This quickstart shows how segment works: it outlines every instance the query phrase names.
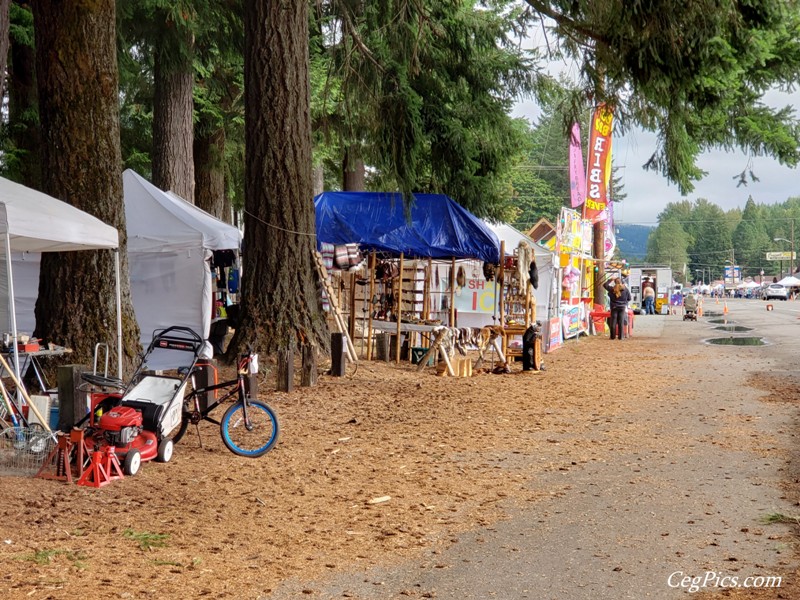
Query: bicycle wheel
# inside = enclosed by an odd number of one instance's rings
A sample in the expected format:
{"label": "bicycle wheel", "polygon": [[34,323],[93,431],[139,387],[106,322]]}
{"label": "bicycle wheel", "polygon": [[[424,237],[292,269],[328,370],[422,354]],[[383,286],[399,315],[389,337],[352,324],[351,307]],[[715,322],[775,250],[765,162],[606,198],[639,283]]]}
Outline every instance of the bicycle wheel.
{"label": "bicycle wheel", "polygon": [[249,426],[245,423],[243,402],[237,402],[228,409],[224,415],[221,424],[221,434],[223,442],[230,451],[240,456],[253,458],[261,456],[271,449],[278,440],[279,432],[279,426],[277,417],[272,409],[266,403],[255,400],[248,400],[247,413],[250,422]]}

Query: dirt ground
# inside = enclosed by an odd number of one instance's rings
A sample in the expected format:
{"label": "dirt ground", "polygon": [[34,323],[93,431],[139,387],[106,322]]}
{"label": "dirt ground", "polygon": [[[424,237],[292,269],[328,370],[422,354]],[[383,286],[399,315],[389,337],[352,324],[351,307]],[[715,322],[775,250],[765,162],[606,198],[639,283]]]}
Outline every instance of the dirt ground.
{"label": "dirt ground", "polygon": [[[517,363],[510,374],[477,373],[471,378],[437,377],[433,368],[418,374],[414,366],[363,362],[345,378],[322,377],[315,388],[298,388],[290,394],[273,393],[264,373],[260,395],[278,411],[282,429],[278,446],[259,460],[235,457],[221,443],[218,427],[201,425],[202,445],[191,432],[177,446],[170,464],[145,463],[139,475],[96,489],[33,478],[0,477],[0,589],[3,599],[96,597],[111,598],[263,598],[287,579],[311,580],[339,570],[391,564],[430,549],[448,547],[457,534],[504,520],[507,512],[551,496],[554,490],[529,485],[538,473],[514,464],[513,455],[532,455],[557,442],[577,466],[609,451],[642,442],[649,448],[668,449],[674,439],[636,440],[636,431],[611,430],[588,444],[581,434],[628,409],[631,403],[656,405],[663,390],[690,381],[703,366],[702,354],[689,355],[636,338],[612,344],[605,338],[584,339],[545,357],[546,371],[523,373]],[[748,385],[765,388],[766,402],[798,397],[799,382],[753,376]],[[635,365],[637,377],[629,379],[625,394],[582,374],[589,363],[599,373],[621,373]],[[730,446],[765,451],[753,437],[736,438],[731,431]],[[730,597],[788,598],[800,596],[790,584],[778,594]],[[537,466],[543,472],[557,472],[564,465],[544,462]],[[786,480],[786,494],[797,497],[797,480]]]}

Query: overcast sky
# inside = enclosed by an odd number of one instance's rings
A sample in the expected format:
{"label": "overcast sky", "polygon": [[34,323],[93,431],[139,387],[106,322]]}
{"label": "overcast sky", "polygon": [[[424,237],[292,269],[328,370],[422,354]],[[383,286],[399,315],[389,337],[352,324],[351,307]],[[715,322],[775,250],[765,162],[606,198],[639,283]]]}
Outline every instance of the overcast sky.
{"label": "overcast sky", "polygon": [[[645,170],[641,167],[654,151],[656,140],[655,134],[638,130],[613,140],[613,163],[619,168],[627,198],[614,206],[616,223],[656,225],[658,214],[671,202],[704,198],[726,210],[744,206],[750,194],[757,203],[766,204],[780,203],[793,196],[800,197],[800,168],[791,168],[781,165],[775,160],[765,157],[753,157],[750,168],[759,181],[753,182],[748,178],[748,184],[737,187],[739,174],[748,166],[748,156],[742,153],[710,152],[702,155],[698,161],[699,167],[709,174],[695,185],[695,190],[685,197],[681,195],[676,185],[670,183],[660,174]],[[532,102],[521,102],[514,108],[513,116],[526,118],[533,123],[540,112]],[[800,92],[791,96],[771,94],[770,103],[782,106],[787,104],[800,105]]]}
{"label": "overcast sky", "polygon": [[[759,204],[771,204],[783,202],[793,196],[800,197],[800,168],[788,168],[767,157],[753,157],[751,162],[746,154],[716,151],[703,154],[698,161],[699,167],[708,173],[704,179],[695,183],[694,191],[683,197],[675,184],[669,184],[661,174],[643,170],[642,166],[656,149],[656,135],[636,129],[624,137],[613,139],[613,163],[619,170],[627,196],[624,201],[615,205],[615,218],[618,223],[656,225],[658,214],[671,202],[704,198],[726,210],[744,206],[750,194]],[[789,105],[800,108],[800,91],[790,94],[771,92],[764,98],[767,104],[777,107]],[[524,117],[533,123],[541,112],[533,101],[518,102],[511,114],[515,117]],[[548,71],[555,76],[559,73],[569,76],[576,71],[574,66],[563,63],[551,63]],[[759,180],[737,187],[738,176],[747,166]],[[542,33],[534,30],[532,37],[526,41],[533,47]],[[581,123],[582,129],[588,125]]]}

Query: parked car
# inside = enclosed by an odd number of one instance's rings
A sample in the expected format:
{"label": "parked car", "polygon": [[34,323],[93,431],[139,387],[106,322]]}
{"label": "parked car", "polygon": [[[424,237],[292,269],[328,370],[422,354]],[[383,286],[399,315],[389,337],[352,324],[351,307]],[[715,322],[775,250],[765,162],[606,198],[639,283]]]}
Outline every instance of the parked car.
{"label": "parked car", "polygon": [[765,300],[776,299],[784,300],[788,300],[789,293],[786,287],[781,284],[777,283],[772,283],[767,286],[764,291],[763,296]]}

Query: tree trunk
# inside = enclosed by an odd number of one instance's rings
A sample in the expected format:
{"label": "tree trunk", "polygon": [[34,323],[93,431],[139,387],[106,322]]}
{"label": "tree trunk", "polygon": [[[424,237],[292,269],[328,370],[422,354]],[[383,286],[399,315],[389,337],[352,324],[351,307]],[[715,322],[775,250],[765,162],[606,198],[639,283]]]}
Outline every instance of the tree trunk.
{"label": "tree trunk", "polygon": [[6,86],[6,74],[10,40],[9,35],[10,22],[9,11],[12,0],[0,0],[0,98],[4,97]]}
{"label": "tree trunk", "polygon": [[324,192],[324,166],[320,164],[313,167],[312,173],[313,187],[313,196],[315,197],[320,194]]}
{"label": "tree trunk", "polygon": [[[61,2],[57,0],[37,0],[33,6],[36,35],[36,67],[42,135],[43,191],[85,211],[118,229],[120,241],[121,281],[124,364],[128,370],[139,348],[139,330],[132,307],[128,271],[125,217],[122,188],[114,0],[97,0],[91,3]],[[116,357],[116,296],[114,251],[108,250],[43,254],[38,299],[35,309],[36,337],[73,348],[73,362],[87,362],[92,358],[94,343],[106,342]]]}
{"label": "tree trunk", "polygon": [[229,222],[230,218],[224,214],[225,198],[225,173],[224,168],[225,134],[224,127],[218,129],[208,134],[196,134],[194,141],[195,199],[195,204],[200,208],[220,219]]}
{"label": "tree trunk", "polygon": [[345,151],[345,155],[343,161],[343,191],[365,191],[365,165],[354,146],[349,146]]}
{"label": "tree trunk", "polygon": [[242,321],[230,345],[229,357],[246,348],[248,344],[270,353],[286,348],[290,335],[296,337],[299,349],[314,340],[322,348],[328,348],[327,328],[321,307],[320,283],[313,256],[315,248],[315,218],[312,199],[310,114],[309,109],[308,3],[302,0],[279,2],[255,0],[245,3],[245,92],[246,150],[244,263],[248,271],[242,287]]}
{"label": "tree trunk", "polygon": [[40,133],[38,118],[38,107],[35,70],[35,51],[33,47],[14,38],[11,43],[8,81],[9,99],[9,129],[13,144],[19,154],[19,159],[11,165],[9,176],[24,185],[41,190]]}
{"label": "tree trunk", "polygon": [[154,75],[153,140],[152,164],[153,168],[153,184],[162,189],[171,191],[188,201],[194,204],[194,164],[192,156],[193,144],[193,74],[190,63],[185,62],[180,65],[165,65],[165,59],[157,58],[155,62]]}

